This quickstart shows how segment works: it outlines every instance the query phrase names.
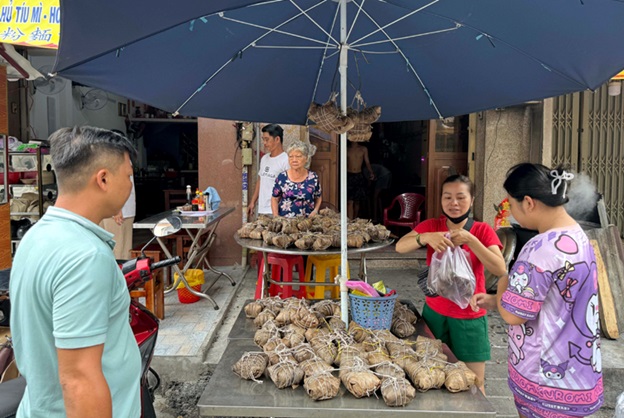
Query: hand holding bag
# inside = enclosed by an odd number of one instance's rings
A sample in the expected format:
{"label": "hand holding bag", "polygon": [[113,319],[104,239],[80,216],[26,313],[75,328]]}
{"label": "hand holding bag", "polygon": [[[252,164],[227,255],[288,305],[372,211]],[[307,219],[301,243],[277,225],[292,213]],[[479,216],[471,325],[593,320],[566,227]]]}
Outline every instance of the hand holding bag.
{"label": "hand holding bag", "polygon": [[[424,267],[417,275],[418,280],[417,283],[423,292],[427,297],[434,297],[439,296],[433,290],[429,288],[428,283],[429,270],[429,266]],[[474,223],[474,219],[469,218],[463,228],[469,233]]]}
{"label": "hand holding bag", "polygon": [[476,279],[470,264],[467,252],[459,246],[454,248],[448,248],[443,252],[434,254],[431,261],[428,278],[428,286],[431,290],[455,303],[464,310],[469,304],[474,292],[476,284]]}

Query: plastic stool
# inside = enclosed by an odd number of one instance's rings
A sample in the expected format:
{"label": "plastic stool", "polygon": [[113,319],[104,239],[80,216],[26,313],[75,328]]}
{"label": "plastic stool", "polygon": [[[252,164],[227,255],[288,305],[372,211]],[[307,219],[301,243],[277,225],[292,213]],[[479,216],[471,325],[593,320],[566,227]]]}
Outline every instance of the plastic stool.
{"label": "plastic stool", "polygon": [[[326,282],[326,272],[329,268],[330,282],[338,275],[341,264],[341,255],[309,255],[307,261],[305,279],[306,282],[311,282],[312,268],[313,266],[315,269],[315,282],[319,283]],[[313,299],[325,299],[325,286],[315,286],[313,287],[308,287],[307,296]],[[340,297],[340,286],[331,286],[331,298],[335,299]],[[348,264],[347,265],[347,277],[350,278],[350,274]]]}
{"label": "plastic stool", "polygon": [[[268,253],[268,264],[271,265],[271,276],[272,280],[292,283],[293,273],[293,269],[297,270],[299,281],[302,281],[304,269],[303,258],[301,255],[288,255],[282,254]],[[293,290],[291,285],[281,286],[271,283],[268,292],[269,296],[279,296],[283,298],[288,298],[293,296]],[[255,295],[255,299],[260,299],[263,285],[264,257],[260,257],[260,261],[258,271],[258,276]],[[306,292],[304,285],[300,287],[296,293],[296,297],[301,298],[305,298]]]}

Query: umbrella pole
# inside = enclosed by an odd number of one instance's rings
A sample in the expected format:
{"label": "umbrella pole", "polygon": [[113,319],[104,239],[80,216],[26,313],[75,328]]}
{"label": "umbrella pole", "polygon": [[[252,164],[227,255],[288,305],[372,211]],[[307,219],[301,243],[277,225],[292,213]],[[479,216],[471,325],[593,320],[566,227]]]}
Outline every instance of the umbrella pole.
{"label": "umbrella pole", "polygon": [[[341,224],[341,268],[339,280],[340,280],[341,308],[341,318],[348,328],[348,299],[347,288],[345,284],[347,277],[347,180],[346,176],[347,162],[347,134],[343,132],[340,136],[340,206],[341,210],[340,214]],[[339,61],[340,83],[340,106],[343,115],[346,115],[347,107],[347,83],[348,49],[346,44],[347,40],[347,0],[340,0],[340,37],[341,45]]]}

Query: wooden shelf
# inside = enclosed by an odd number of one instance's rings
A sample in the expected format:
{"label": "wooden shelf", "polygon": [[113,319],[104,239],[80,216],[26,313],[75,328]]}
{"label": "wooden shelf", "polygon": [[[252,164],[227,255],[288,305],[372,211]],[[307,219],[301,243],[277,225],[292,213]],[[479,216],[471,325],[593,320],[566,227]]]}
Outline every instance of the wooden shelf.
{"label": "wooden shelf", "polygon": [[157,123],[197,123],[197,119],[191,119],[169,118],[129,118],[130,122],[134,122]]}

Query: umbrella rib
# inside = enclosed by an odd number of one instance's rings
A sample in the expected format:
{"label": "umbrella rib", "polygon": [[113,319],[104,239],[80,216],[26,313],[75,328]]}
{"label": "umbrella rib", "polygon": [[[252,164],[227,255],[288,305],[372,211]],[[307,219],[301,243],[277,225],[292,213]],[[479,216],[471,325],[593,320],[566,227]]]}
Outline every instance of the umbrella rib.
{"label": "umbrella rib", "polygon": [[[307,12],[315,7],[311,7],[304,11],[298,4],[296,4],[294,0],[290,0],[291,4],[294,6],[318,28],[330,38],[335,44],[339,44],[339,42],[329,33],[310,16],[309,16]],[[318,3],[317,6],[322,4],[326,2],[326,0],[325,0]]]}
{"label": "umbrella rib", "polygon": [[[403,52],[399,46],[394,41],[376,21],[363,8],[362,11],[371,21],[375,25],[379,28],[379,29],[388,39],[394,46],[399,54],[404,58],[409,69],[410,69],[421,85],[425,93],[429,98],[430,104],[435,110],[439,117],[439,118],[443,118],[433,98],[425,85],[408,58]],[[359,6],[357,2],[353,0],[354,3]]]}
{"label": "umbrella rib", "polygon": [[[584,88],[588,88],[588,86],[559,70],[555,68],[517,47],[502,39],[488,33],[473,26],[458,22],[451,18],[443,15],[432,13],[428,13],[433,16],[452,21],[457,25],[474,31],[480,34],[477,38],[478,40],[481,36],[485,36],[489,40],[493,47],[497,47],[492,40],[495,40],[501,43],[541,65],[545,70],[555,73],[564,78]],[[612,0],[615,1],[619,1],[624,2],[621,0]]]}
{"label": "umbrella rib", "polygon": [[353,51],[362,53],[363,55],[368,54],[383,55],[394,54],[398,54],[401,52],[394,50],[396,51],[374,51],[372,50],[370,51],[358,48],[351,48],[349,49]]}
{"label": "umbrella rib", "polygon": [[[269,31],[265,35],[265,36],[273,32],[297,38],[324,45],[326,42],[312,38],[307,37],[293,33],[280,30],[276,28],[272,28],[260,25],[253,23],[227,17],[221,16],[222,19],[243,25],[249,26]],[[279,27],[302,15],[300,14],[287,21],[278,26]]]}
{"label": "umbrella rib", "polygon": [[[387,28],[427,8],[440,1],[441,0],[433,0],[432,2],[412,11],[401,17],[387,24],[382,27],[375,22],[378,29],[352,42],[354,45],[361,41],[381,31],[389,38],[391,38],[383,31]],[[355,0],[352,2],[370,18],[370,15],[364,11],[363,6],[362,8],[363,2],[359,5]]]}
{"label": "umbrella rib", "polygon": [[[492,40],[495,40],[505,45],[511,49],[528,58],[538,63],[545,69],[550,72],[557,74],[562,77],[586,89],[588,86],[582,82],[579,81],[570,76],[556,68],[542,61],[536,57],[509,43],[500,38],[494,36],[476,28],[462,23],[460,25],[464,27],[475,31],[484,36],[489,40],[493,47],[497,47]],[[477,39],[481,38],[479,36]]]}
{"label": "umbrella rib", "polygon": [[[357,10],[356,14],[351,25],[347,34],[346,39],[350,39],[349,38],[354,28],[362,8],[358,7]],[[363,5],[365,0],[362,1],[362,7]]]}
{"label": "umbrella rib", "polygon": [[[258,41],[262,40],[263,38],[276,31],[282,26],[301,16],[301,13],[290,18],[273,28],[267,28],[267,32],[263,34],[238,51],[231,59],[226,62],[218,69],[195,90],[173,113],[174,116],[177,116],[182,108],[189,102],[214,78],[228,65],[238,57],[242,56],[242,53],[251,47],[254,47]],[[307,9],[307,12],[325,2],[324,0]],[[217,14],[222,18],[231,20],[230,18],[226,18],[223,13]],[[244,24],[247,22],[240,22]]]}
{"label": "umbrella rib", "polygon": [[292,50],[301,49],[316,49],[327,50],[326,46],[295,46],[275,45],[253,45],[254,48],[259,49],[294,49]]}
{"label": "umbrella rib", "polygon": [[360,47],[373,45],[391,42],[402,41],[402,40],[411,39],[415,38],[429,35],[433,35],[447,32],[454,31],[463,26],[457,23],[453,28],[442,29],[440,30],[423,33],[417,34],[396,38],[384,40],[368,42],[354,45],[351,45],[351,47]]}
{"label": "umbrella rib", "polygon": [[[337,52],[332,53],[328,57],[327,52],[329,48],[331,38],[328,36],[326,47],[321,60],[317,74],[317,76],[312,94],[310,100],[311,104],[315,99],[317,90],[319,85],[321,76],[324,66],[326,59],[336,54]],[[330,32],[333,32],[340,10],[340,7],[336,7],[336,12],[335,12],[331,27]],[[306,125],[308,120],[306,119]]]}

